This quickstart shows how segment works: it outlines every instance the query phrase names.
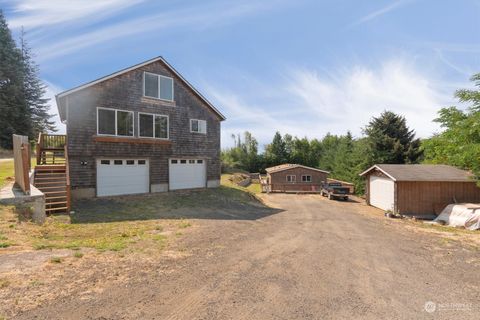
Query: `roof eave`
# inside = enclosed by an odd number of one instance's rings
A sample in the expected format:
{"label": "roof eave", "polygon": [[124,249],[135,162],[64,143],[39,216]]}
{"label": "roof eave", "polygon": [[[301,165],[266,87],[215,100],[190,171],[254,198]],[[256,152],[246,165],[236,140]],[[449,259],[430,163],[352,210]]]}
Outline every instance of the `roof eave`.
{"label": "roof eave", "polygon": [[384,170],[382,169],[377,165],[374,165],[372,166],[363,172],[358,175],[360,176],[364,176],[370,172],[371,171],[375,169],[381,172],[387,176],[394,181],[397,181],[397,179]]}
{"label": "roof eave", "polygon": [[73,93],[84,89],[99,83],[115,77],[130,71],[137,69],[141,67],[157,61],[161,61],[163,63],[179,78],[202,100],[203,100],[212,111],[219,117],[220,121],[225,121],[226,117],[207,99],[185,79],[182,75],[161,56],[159,56],[144,62],[131,66],[97,79],[75,87],[71,89],[62,92],[56,95],[57,107],[59,99],[67,96]]}

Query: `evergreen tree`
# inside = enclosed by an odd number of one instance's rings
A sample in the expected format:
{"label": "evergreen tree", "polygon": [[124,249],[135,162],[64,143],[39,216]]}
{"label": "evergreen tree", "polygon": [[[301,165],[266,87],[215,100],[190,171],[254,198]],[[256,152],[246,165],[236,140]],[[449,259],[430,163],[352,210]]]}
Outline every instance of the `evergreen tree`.
{"label": "evergreen tree", "polygon": [[31,51],[26,42],[22,31],[20,42],[20,48],[17,47],[2,11],[0,9],[0,125],[0,147],[7,149],[12,149],[12,134],[28,135],[32,140],[38,132],[47,130],[54,131],[54,124],[51,120],[52,116],[48,114],[48,100],[43,98],[45,91],[45,86],[40,80],[38,76],[38,67],[33,61]]}
{"label": "evergreen tree", "polygon": [[272,143],[266,146],[265,155],[266,160],[269,166],[273,166],[285,163],[288,159],[287,155],[286,146],[281,134],[277,131],[274,136]]}
{"label": "evergreen tree", "polygon": [[33,60],[31,49],[28,45],[25,38],[25,34],[22,27],[21,37],[20,40],[24,73],[24,94],[29,111],[32,130],[30,138],[35,138],[40,132],[51,131],[56,131],[54,121],[51,120],[53,116],[48,113],[49,107],[48,103],[49,99],[44,98],[46,91],[46,86],[39,78],[39,67]]}
{"label": "evergreen tree", "polygon": [[415,132],[408,128],[405,118],[390,111],[385,111],[378,117],[374,117],[365,128],[364,131],[368,138],[369,160],[370,164],[379,163],[401,164],[408,163],[417,163],[421,160],[422,152],[420,148],[420,140],[415,138]]}
{"label": "evergreen tree", "polygon": [[0,9],[0,116],[0,147],[8,149],[12,149],[12,134],[16,133],[26,135],[31,135],[30,115],[24,94],[23,86],[24,82],[22,57],[21,52],[16,46],[2,11]]}

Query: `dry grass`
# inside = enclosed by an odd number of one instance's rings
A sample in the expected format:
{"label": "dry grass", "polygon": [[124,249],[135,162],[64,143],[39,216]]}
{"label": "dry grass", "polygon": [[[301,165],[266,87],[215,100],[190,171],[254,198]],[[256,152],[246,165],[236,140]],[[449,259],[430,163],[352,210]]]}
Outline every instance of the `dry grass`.
{"label": "dry grass", "polygon": [[261,185],[258,183],[252,183],[248,186],[244,188],[244,187],[239,186],[231,181],[231,179],[233,175],[231,174],[222,174],[221,179],[221,184],[226,187],[248,192],[252,194],[257,194],[261,193]]}
{"label": "dry grass", "polygon": [[129,221],[106,223],[72,223],[69,216],[53,216],[49,217],[44,225],[40,226],[30,222],[24,222],[18,215],[14,207],[6,206],[0,206],[0,233],[2,236],[1,244],[8,244],[8,246],[17,246],[31,248],[38,250],[43,249],[64,249],[93,248],[102,251],[108,250],[113,251],[118,251],[127,248],[129,245],[141,243],[151,245],[152,244],[158,248],[163,248],[165,237],[159,233],[163,230],[162,221]]}
{"label": "dry grass", "polygon": [[120,251],[128,248],[135,251],[143,251],[153,248],[161,250],[165,246],[167,239],[166,233],[174,236],[177,231],[183,230],[193,225],[189,218],[224,218],[220,213],[229,208],[236,210],[244,210],[244,206],[250,203],[258,203],[252,195],[253,192],[245,188],[231,186],[221,186],[220,188],[197,191],[159,194],[152,195],[108,198],[103,198],[74,202],[75,213],[71,215],[53,215],[48,217],[46,223],[40,226],[28,221],[28,212],[21,213],[11,206],[0,206],[0,247],[10,247],[9,250],[17,248],[36,249],[68,249],[91,248],[101,251]]}

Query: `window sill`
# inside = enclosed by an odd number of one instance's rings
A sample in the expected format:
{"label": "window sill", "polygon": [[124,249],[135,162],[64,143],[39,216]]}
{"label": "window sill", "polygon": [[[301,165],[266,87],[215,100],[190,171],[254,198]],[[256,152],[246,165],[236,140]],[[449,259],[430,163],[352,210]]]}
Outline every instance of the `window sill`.
{"label": "window sill", "polygon": [[143,96],[142,95],[141,101],[143,102],[150,103],[167,106],[176,106],[176,105],[175,101],[166,100],[158,98]]}
{"label": "window sill", "polygon": [[93,141],[96,142],[120,143],[143,144],[154,144],[167,145],[171,145],[171,141],[169,140],[161,139],[147,138],[129,137],[107,136],[100,136],[97,135],[93,136]]}

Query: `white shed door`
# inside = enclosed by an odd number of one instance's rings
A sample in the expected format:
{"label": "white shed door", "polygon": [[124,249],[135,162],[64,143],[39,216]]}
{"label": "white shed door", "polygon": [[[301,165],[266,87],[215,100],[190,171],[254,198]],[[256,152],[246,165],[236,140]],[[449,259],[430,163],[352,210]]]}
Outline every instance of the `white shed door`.
{"label": "white shed door", "polygon": [[370,203],[371,205],[384,210],[394,210],[394,181],[386,177],[370,176],[369,192],[370,196]]}
{"label": "white shed door", "polygon": [[169,189],[172,190],[181,189],[202,188],[206,187],[206,167],[205,160],[201,159],[171,159],[169,162]]}
{"label": "white shed door", "polygon": [[116,158],[114,159],[97,159],[97,196],[104,196],[145,193],[149,193],[149,163],[147,159],[126,159]]}

